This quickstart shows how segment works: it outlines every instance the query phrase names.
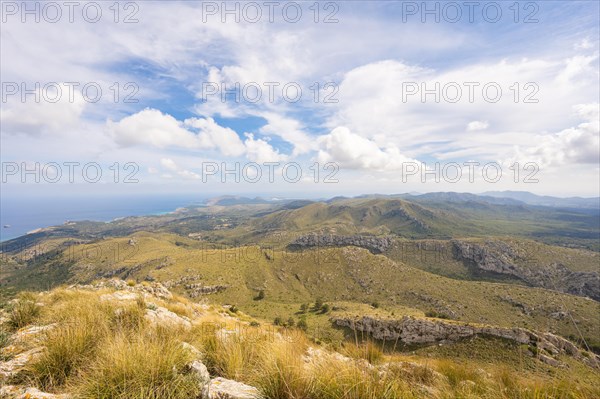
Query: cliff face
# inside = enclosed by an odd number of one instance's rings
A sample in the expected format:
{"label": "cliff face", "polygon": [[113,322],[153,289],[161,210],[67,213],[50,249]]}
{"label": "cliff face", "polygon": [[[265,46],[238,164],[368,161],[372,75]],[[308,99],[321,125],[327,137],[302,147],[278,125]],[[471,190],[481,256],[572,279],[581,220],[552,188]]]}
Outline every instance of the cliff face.
{"label": "cliff face", "polygon": [[401,319],[378,319],[367,316],[360,318],[338,318],[332,320],[335,325],[371,335],[374,339],[389,341],[397,341],[407,344],[431,344],[440,342],[449,343],[476,336],[490,336],[505,339],[537,348],[541,360],[547,363],[559,362],[540,352],[550,355],[566,354],[579,359],[594,367],[600,367],[600,356],[594,354],[578,348],[575,344],[561,337],[548,333],[539,333],[521,328],[507,328],[492,326],[483,326],[452,322],[448,322],[436,319],[417,318],[405,316]]}
{"label": "cliff face", "polygon": [[600,276],[598,272],[583,272],[573,271],[558,262],[537,268],[522,267],[518,263],[519,257],[510,245],[496,241],[484,244],[475,243],[457,240],[452,240],[454,255],[457,259],[474,265],[481,270],[514,276],[533,286],[555,290],[580,296],[585,296],[600,302]]}
{"label": "cliff face", "polygon": [[353,246],[364,248],[374,253],[381,253],[387,250],[392,244],[392,238],[388,237],[377,237],[356,235],[352,236],[329,235],[309,234],[297,238],[288,246],[292,249],[297,249],[317,247],[330,247]]}

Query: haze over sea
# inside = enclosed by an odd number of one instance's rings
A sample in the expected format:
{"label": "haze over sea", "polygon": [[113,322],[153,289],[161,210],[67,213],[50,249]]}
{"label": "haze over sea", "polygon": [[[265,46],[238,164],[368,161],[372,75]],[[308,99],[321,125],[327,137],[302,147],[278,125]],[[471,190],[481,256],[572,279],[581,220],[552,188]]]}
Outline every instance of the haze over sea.
{"label": "haze over sea", "polygon": [[95,196],[79,196],[72,198],[61,196],[55,196],[41,197],[37,196],[23,197],[1,196],[0,201],[0,241],[8,240],[25,234],[30,231],[40,228],[56,225],[60,225],[69,220],[76,221],[82,220],[101,221],[107,222],[120,217],[170,213],[178,208],[194,204],[201,204],[205,198],[191,195],[143,195],[109,196],[99,197]]}

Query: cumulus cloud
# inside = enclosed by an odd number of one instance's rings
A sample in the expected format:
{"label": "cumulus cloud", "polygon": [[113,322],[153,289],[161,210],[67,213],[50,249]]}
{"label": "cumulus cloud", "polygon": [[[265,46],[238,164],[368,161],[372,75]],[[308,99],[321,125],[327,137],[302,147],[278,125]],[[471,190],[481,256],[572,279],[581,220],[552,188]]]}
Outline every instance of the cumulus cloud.
{"label": "cumulus cloud", "polygon": [[574,107],[576,114],[584,121],[575,127],[566,129],[554,134],[538,136],[538,145],[526,148],[517,147],[515,156],[509,161],[536,162],[540,167],[557,166],[572,164],[598,164],[600,157],[600,104],[596,103],[578,105]]}
{"label": "cumulus cloud", "polygon": [[182,123],[170,115],[162,113],[161,111],[147,108],[135,114],[126,117],[117,122],[109,121],[107,123],[109,131],[115,142],[122,146],[128,146],[144,144],[149,144],[158,148],[164,148],[174,146],[192,148],[198,147],[200,143],[198,137],[184,127]]}
{"label": "cumulus cloud", "polygon": [[[344,100],[331,106],[332,112],[327,122],[329,129],[344,125],[357,134],[374,141],[381,147],[391,142],[399,148],[411,148],[416,154],[426,156],[433,154],[444,156],[445,152],[460,153],[462,157],[485,156],[490,160],[503,158],[514,144],[530,145],[535,134],[545,131],[556,131],[556,126],[564,126],[571,116],[563,111],[578,103],[588,102],[597,97],[598,74],[597,69],[598,55],[581,54],[571,57],[546,57],[481,61],[450,68],[432,69],[398,60],[379,61],[354,68],[345,73],[340,84],[339,96]],[[483,90],[488,83],[502,90],[497,102],[489,100],[495,96],[494,90]],[[469,82],[475,83],[471,102]],[[465,121],[475,122],[468,125],[465,132]],[[456,86],[461,90],[456,96]]]}
{"label": "cumulus cloud", "polygon": [[[58,133],[67,129],[75,127],[80,123],[80,119],[86,105],[81,93],[63,84],[59,84],[55,86],[39,87],[35,90],[35,94],[29,94],[22,100],[20,91],[14,95],[3,93],[6,97],[0,113],[0,119],[3,129],[3,133],[14,134],[25,134],[35,136],[47,133]],[[32,89],[27,86],[27,90]],[[20,86],[17,90],[21,90]]]}
{"label": "cumulus cloud", "polygon": [[184,121],[186,126],[198,129],[199,133],[198,138],[200,148],[218,149],[224,156],[239,156],[245,153],[244,145],[235,131],[231,129],[219,125],[211,118],[191,118]]}
{"label": "cumulus cloud", "polygon": [[[182,122],[172,116],[153,109],[146,109],[135,114],[124,118],[117,122],[109,121],[107,123],[109,134],[119,146],[147,145],[162,149],[169,148],[183,148],[200,151],[205,150],[214,150],[226,157],[238,157],[245,156],[252,161],[278,161],[285,158],[265,140],[260,138],[255,138],[253,134],[247,133],[243,142],[234,130],[220,125],[211,118],[189,118]],[[168,161],[164,166],[169,168]]]}
{"label": "cumulus cloud", "polygon": [[304,131],[302,124],[297,120],[272,112],[267,112],[259,114],[267,120],[267,124],[260,128],[260,133],[268,135],[275,135],[292,144],[294,147],[292,155],[294,156],[304,154],[316,149],[316,143],[314,139]]}
{"label": "cumulus cloud", "polygon": [[347,127],[337,127],[328,134],[320,137],[318,141],[320,148],[318,155],[318,160],[323,163],[330,162],[337,162],[339,166],[351,169],[362,169],[382,171],[387,171],[400,170],[403,163],[417,163],[418,161],[407,157],[401,154],[398,148],[394,146],[389,146],[384,149],[380,148],[375,142],[353,133]]}
{"label": "cumulus cloud", "polygon": [[245,143],[247,154],[247,158],[253,161],[258,163],[271,162],[277,162],[286,159],[286,157],[273,148],[269,143],[262,139],[255,139],[253,134],[247,133]]}

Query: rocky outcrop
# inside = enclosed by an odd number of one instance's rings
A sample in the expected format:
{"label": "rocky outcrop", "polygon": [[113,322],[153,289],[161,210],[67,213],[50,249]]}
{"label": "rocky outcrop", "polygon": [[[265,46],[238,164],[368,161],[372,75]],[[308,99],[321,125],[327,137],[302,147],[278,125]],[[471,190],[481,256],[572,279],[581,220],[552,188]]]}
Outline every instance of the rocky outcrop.
{"label": "rocky outcrop", "polygon": [[[122,291],[117,295],[121,295],[127,292],[131,294],[139,294],[143,296],[153,296],[161,299],[168,300],[173,298],[172,294],[163,284],[156,282],[146,282],[139,284],[130,285],[126,281],[118,279],[109,279],[111,280],[102,281],[92,285],[72,285],[68,287],[69,289],[98,290],[105,288],[109,288],[118,290],[117,292]],[[111,299],[108,296],[107,299]]]}
{"label": "rocky outcrop", "polygon": [[53,394],[42,392],[35,388],[25,388],[17,386],[8,385],[0,387],[0,398],[11,399],[70,399],[72,396],[65,394]]}
{"label": "rocky outcrop", "polygon": [[197,283],[193,284],[185,284],[185,288],[190,298],[195,298],[202,295],[212,294],[221,292],[227,289],[230,286],[224,285],[205,285],[201,283]]}
{"label": "rocky outcrop", "polygon": [[156,306],[150,309],[146,309],[145,319],[152,325],[159,326],[175,326],[180,327],[186,329],[191,329],[192,325],[190,320],[186,317],[177,315],[177,314],[165,308]]}
{"label": "rocky outcrop", "polygon": [[573,271],[560,263],[553,263],[538,267],[527,267],[519,264],[520,256],[510,245],[501,241],[488,241],[483,244],[458,240],[452,240],[454,257],[484,271],[514,276],[533,286],[555,290],[580,296],[585,296],[600,302],[600,274],[596,272],[583,272]]}
{"label": "rocky outcrop", "polygon": [[17,354],[9,360],[4,362],[0,362],[0,382],[14,376],[21,372],[28,363],[38,358],[42,355],[43,349],[42,347],[36,347],[27,351]]}
{"label": "rocky outcrop", "polygon": [[506,339],[521,344],[525,344],[543,351],[550,355],[566,354],[581,360],[593,367],[600,367],[600,356],[580,349],[570,341],[549,333],[537,333],[521,328],[507,328],[491,326],[474,325],[463,323],[444,321],[436,319],[418,318],[405,316],[401,319],[378,319],[367,316],[360,318],[337,318],[332,320],[335,325],[371,335],[374,339],[389,341],[398,341],[407,345],[418,344],[449,343],[476,336],[488,336]]}
{"label": "rocky outcrop", "polygon": [[293,249],[300,249],[318,247],[331,247],[354,246],[364,248],[375,254],[384,252],[392,245],[393,241],[391,237],[385,237],[363,236],[359,235],[351,236],[329,235],[313,234],[309,234],[298,237],[288,245],[288,248]]}
{"label": "rocky outcrop", "polygon": [[263,398],[255,387],[250,386],[239,382],[219,377],[212,379],[208,385],[206,385],[203,391],[203,399],[259,399]]}

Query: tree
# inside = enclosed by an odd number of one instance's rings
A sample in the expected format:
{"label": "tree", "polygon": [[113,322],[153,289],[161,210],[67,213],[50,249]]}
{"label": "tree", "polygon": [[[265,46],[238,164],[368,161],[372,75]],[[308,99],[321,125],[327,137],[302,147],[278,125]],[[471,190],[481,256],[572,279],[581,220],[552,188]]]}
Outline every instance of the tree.
{"label": "tree", "polygon": [[287,322],[287,326],[290,327],[294,327],[296,323],[295,322],[295,321],[293,317],[289,317]]}
{"label": "tree", "polygon": [[324,314],[329,312],[330,310],[330,305],[328,304],[323,304],[321,308],[321,312]]}
{"label": "tree", "polygon": [[314,308],[315,312],[316,311],[322,310],[321,309],[323,305],[323,300],[321,298],[317,298],[315,301]]}
{"label": "tree", "polygon": [[308,325],[306,319],[306,317],[301,317],[298,322],[297,325],[298,328],[304,331],[305,331],[308,329]]}

